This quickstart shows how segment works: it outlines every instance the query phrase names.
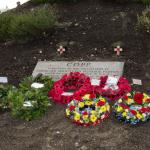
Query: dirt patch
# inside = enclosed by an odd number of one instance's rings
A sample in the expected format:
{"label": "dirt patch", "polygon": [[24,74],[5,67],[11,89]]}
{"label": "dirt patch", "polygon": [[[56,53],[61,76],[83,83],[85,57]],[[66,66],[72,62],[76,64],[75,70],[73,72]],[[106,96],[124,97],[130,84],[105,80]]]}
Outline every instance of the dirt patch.
{"label": "dirt patch", "polygon": [[[10,80],[10,83],[17,84],[23,77],[31,74],[36,64],[39,59],[44,60],[95,60],[99,61],[104,60],[114,60],[118,61],[121,60],[125,61],[125,65],[124,76],[128,78],[131,82],[131,78],[138,78],[143,80],[143,86],[133,86],[133,89],[147,92],[150,94],[150,44],[149,45],[150,36],[136,31],[135,28],[137,14],[141,12],[144,8],[142,5],[125,3],[126,4],[120,4],[108,2],[98,2],[98,0],[92,1],[88,0],[74,5],[64,5],[58,6],[59,15],[59,22],[66,22],[70,25],[62,28],[60,27],[56,29],[53,35],[45,39],[22,45],[13,44],[13,45],[6,44],[8,45],[1,44],[0,47],[0,74],[8,76]],[[139,149],[146,150],[150,148],[149,138],[150,133],[149,130],[150,124],[148,123],[141,126],[132,127],[121,123],[111,114],[110,118],[100,125],[99,126],[87,128],[83,127],[79,127],[71,123],[71,121],[65,118],[65,106],[53,104],[48,113],[42,118],[38,120],[30,122],[27,122],[11,119],[9,113],[1,113],[0,118],[0,149],[5,150],[55,150],[102,150],[114,150],[118,149],[125,150],[127,149],[132,150]],[[56,54],[57,45],[65,41],[67,48],[67,52],[62,58]],[[117,58],[113,50],[113,46],[117,43],[120,43],[124,50],[121,54],[121,57]]]}

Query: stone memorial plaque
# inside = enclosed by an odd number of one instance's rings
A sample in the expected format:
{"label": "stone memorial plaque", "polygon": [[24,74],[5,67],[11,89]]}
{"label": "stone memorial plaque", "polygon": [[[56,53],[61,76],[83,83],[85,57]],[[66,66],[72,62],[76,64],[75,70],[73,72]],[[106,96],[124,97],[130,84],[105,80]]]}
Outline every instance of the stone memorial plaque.
{"label": "stone memorial plaque", "polygon": [[98,79],[101,75],[120,76],[122,76],[123,72],[124,62],[109,62],[87,61],[39,61],[36,66],[34,70],[32,75],[35,76],[41,73],[44,75],[50,76],[55,80],[57,80],[61,78],[61,76],[67,73],[72,72],[82,72],[94,79]]}

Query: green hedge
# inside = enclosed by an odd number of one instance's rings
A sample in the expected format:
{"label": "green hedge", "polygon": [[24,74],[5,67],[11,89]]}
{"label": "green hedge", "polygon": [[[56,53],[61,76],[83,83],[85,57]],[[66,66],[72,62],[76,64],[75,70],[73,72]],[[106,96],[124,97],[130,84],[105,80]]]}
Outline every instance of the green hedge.
{"label": "green hedge", "polygon": [[75,3],[79,1],[82,1],[80,0],[32,0],[30,1],[36,4],[41,4],[48,3],[52,4],[57,3]]}
{"label": "green hedge", "polygon": [[45,8],[39,8],[32,11],[26,12],[19,14],[12,13],[14,14],[5,13],[1,15],[0,16],[0,41],[4,41],[8,39],[12,39],[18,41],[26,41],[41,37],[42,35],[43,37],[43,33],[53,28],[54,28],[55,24],[57,21],[54,9],[50,8],[49,9],[44,7]]}

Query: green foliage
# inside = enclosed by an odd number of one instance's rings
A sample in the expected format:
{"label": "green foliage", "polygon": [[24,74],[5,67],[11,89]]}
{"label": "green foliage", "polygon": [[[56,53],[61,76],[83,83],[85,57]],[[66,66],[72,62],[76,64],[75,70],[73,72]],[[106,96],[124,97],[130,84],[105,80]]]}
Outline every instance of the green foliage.
{"label": "green foliage", "polygon": [[36,9],[30,12],[23,13],[18,15],[15,15],[13,20],[11,22],[10,31],[9,29],[11,38],[16,40],[19,41],[26,41],[34,39],[38,37],[48,30],[53,28],[55,26],[56,20],[56,16],[53,9],[41,8],[37,9]]}
{"label": "green foliage", "polygon": [[24,41],[24,42],[35,39],[36,38],[40,38],[38,37],[45,35],[42,33],[44,33],[54,28],[56,21],[57,23],[56,15],[54,9],[50,8],[49,9],[44,7],[45,8],[39,8],[28,12],[24,12],[20,14],[10,13],[4,13],[0,15],[0,41],[5,41],[8,39],[12,39],[18,41]]}
{"label": "green foliage", "polygon": [[144,4],[150,4],[150,0],[138,0]]}
{"label": "green foliage", "polygon": [[141,16],[138,15],[138,21],[137,25],[138,29],[143,31],[143,30],[147,32],[149,32],[150,30],[150,7],[147,8],[143,11]]}
{"label": "green foliage", "polygon": [[31,76],[32,77],[27,77],[22,80],[19,85],[20,90],[25,91],[25,92],[29,90],[29,89],[33,89],[31,87],[32,83],[37,82],[35,83],[40,83],[44,84],[44,88],[38,89],[41,90],[46,96],[49,90],[50,90],[53,85],[54,81],[52,80],[53,79],[47,76],[42,76],[40,73],[39,75],[35,77],[35,78]]}
{"label": "green foliage", "polygon": [[[8,97],[12,102],[12,108],[11,113],[13,117],[21,119],[28,121],[30,121],[34,119],[36,119],[40,117],[47,111],[49,104],[49,100],[46,94],[45,96],[42,91],[36,89],[32,89],[28,91],[24,92],[23,91],[19,89],[20,90],[11,91],[9,92]],[[30,102],[31,106],[25,106],[26,101],[27,102]]]}
{"label": "green foliage", "polygon": [[0,85],[0,108],[3,109],[10,109],[11,107],[11,103],[8,98],[8,94],[9,92],[14,90],[16,88],[14,86],[8,85]]}
{"label": "green foliage", "polygon": [[8,31],[10,28],[11,23],[13,16],[12,18],[12,14],[4,13],[0,15],[0,41],[5,41],[5,39],[9,39],[10,37],[10,35]]}

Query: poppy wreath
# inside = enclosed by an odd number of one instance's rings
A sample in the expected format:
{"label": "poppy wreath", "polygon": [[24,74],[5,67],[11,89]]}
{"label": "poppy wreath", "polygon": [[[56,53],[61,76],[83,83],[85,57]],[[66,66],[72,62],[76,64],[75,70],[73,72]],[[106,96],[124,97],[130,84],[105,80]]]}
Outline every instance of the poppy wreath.
{"label": "poppy wreath", "polygon": [[133,125],[137,125],[136,124],[148,121],[148,120],[150,117],[150,98],[147,94],[138,92],[134,92],[126,94],[123,98],[118,100],[114,105],[114,112],[117,118],[125,123],[129,123]]}
{"label": "poppy wreath", "polygon": [[[51,90],[49,91],[48,96],[54,100],[56,102],[64,104],[69,103],[73,98],[78,97],[78,96],[83,94],[84,93],[86,92],[84,91],[88,91],[88,87],[91,88],[90,83],[90,78],[84,74],[79,72],[72,72],[68,74],[66,74],[59,80],[55,82]],[[73,91],[73,93],[71,94],[65,95],[62,93],[66,92],[70,92],[68,91]]]}
{"label": "poppy wreath", "polygon": [[93,94],[86,94],[79,100],[75,100],[75,99],[70,102],[67,107],[66,112],[66,116],[72,120],[72,121],[78,125],[85,126],[89,126],[93,125],[94,126],[102,122],[107,118],[109,117],[110,110],[110,106],[106,100],[106,99],[99,95],[100,96],[96,96],[96,95],[92,93]]}
{"label": "poppy wreath", "polygon": [[[121,77],[118,79],[114,77],[106,76],[102,76],[99,78],[100,82],[98,86],[93,86],[94,89],[96,93],[97,93],[103,96],[104,97],[108,98],[110,100],[117,100],[123,96],[127,93],[131,91],[131,87],[127,79],[123,77]],[[116,84],[112,83],[108,81],[111,77],[111,80],[115,80]]]}

